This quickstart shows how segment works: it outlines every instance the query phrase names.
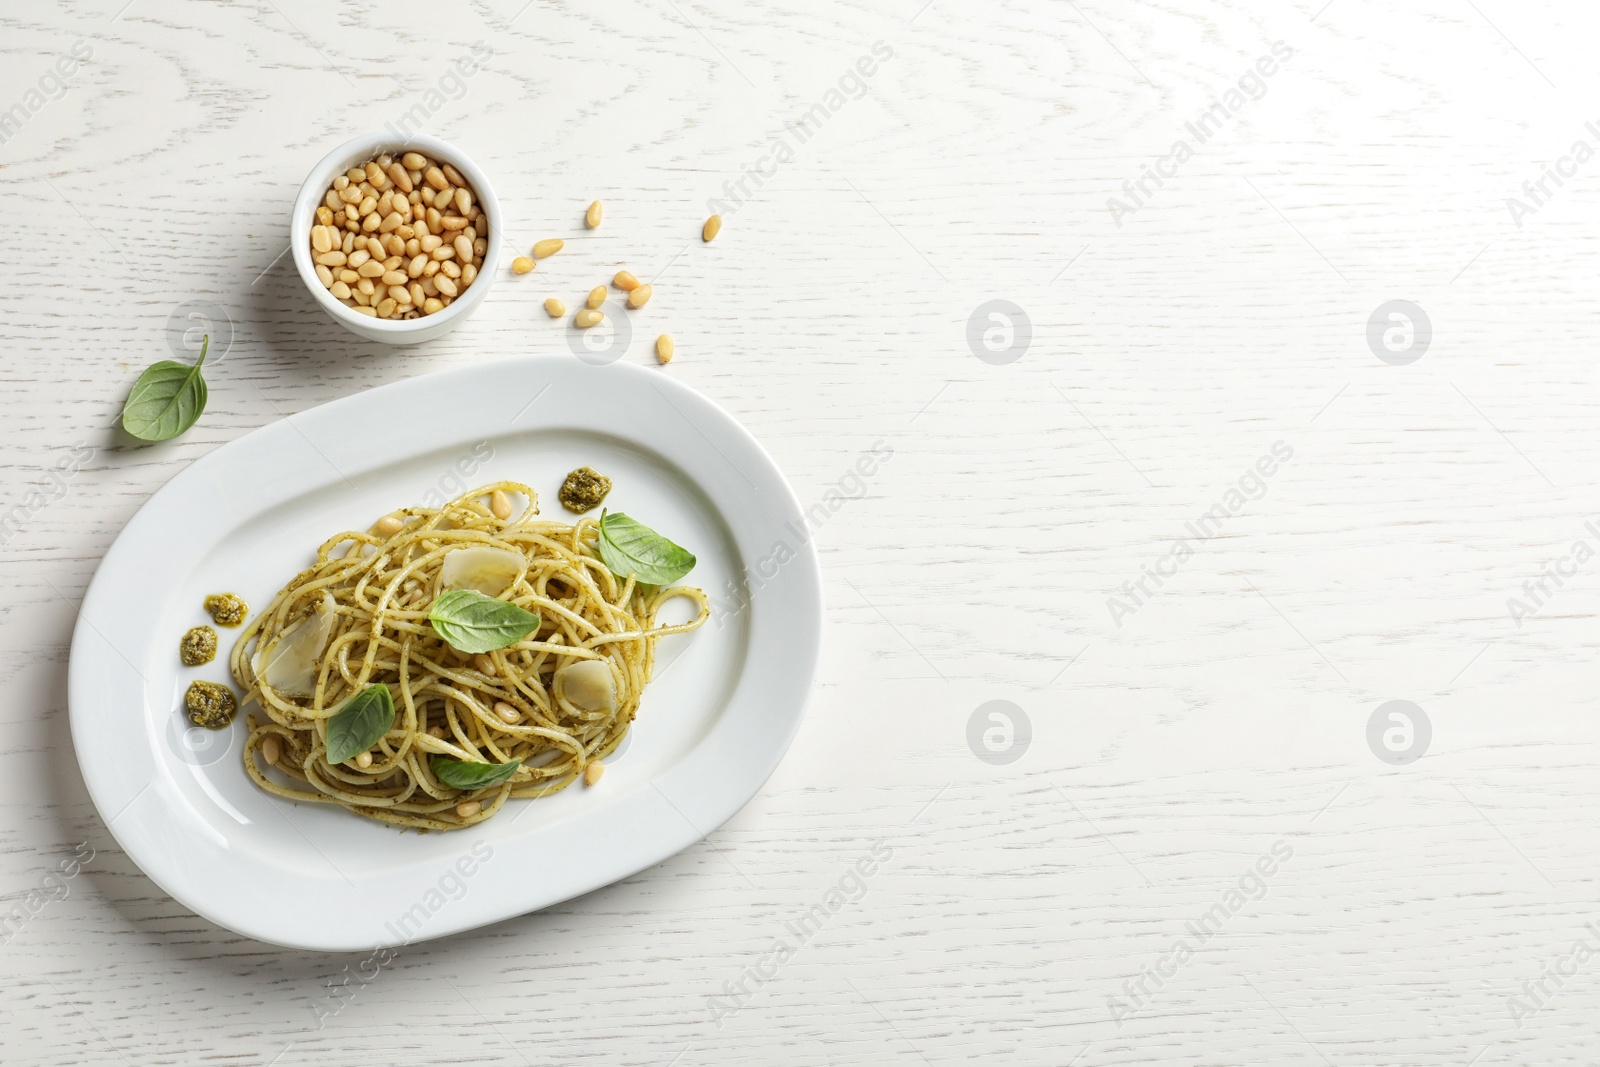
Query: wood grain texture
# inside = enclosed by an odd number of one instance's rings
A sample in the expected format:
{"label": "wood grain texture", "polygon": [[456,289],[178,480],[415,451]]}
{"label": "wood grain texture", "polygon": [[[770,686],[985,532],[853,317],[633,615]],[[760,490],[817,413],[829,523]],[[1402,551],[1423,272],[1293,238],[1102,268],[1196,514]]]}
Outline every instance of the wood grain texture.
{"label": "wood grain texture", "polygon": [[[1003,1060],[1024,1065],[1593,1063],[1600,957],[1583,963],[1522,1020],[1511,1003],[1598,927],[1592,665],[1600,637],[1600,562],[1578,568],[1531,619],[1512,620],[1506,601],[1585,537],[1600,454],[1593,402],[1600,159],[1581,165],[1519,226],[1504,203],[1591,133],[1595,13],[1578,3],[1145,3],[931,0],[575,5],[543,0],[437,4],[74,0],[0,9],[0,108],[20,100],[80,40],[93,57],[0,146],[8,282],[0,290],[0,514],[27,512],[0,551],[0,905],[28,901],[82,842],[95,857],[0,948],[0,1058],[9,1063],[810,1064]],[[538,914],[406,950],[329,1016],[330,985],[363,959],[283,951],[231,935],[186,912],[119,853],[86,795],[67,732],[65,687],[74,606],[122,524],[178,467],[256,426],[352,392],[449,366],[566,350],[541,301],[577,297],[624,265],[656,285],[627,358],[648,365],[656,331],[677,339],[671,374],[724,404],[769,447],[805,504],[850,495],[818,532],[829,612],[822,669],[805,726],[780,771],[746,810],[700,845],[637,877]],[[557,235],[570,246],[526,278],[505,277],[469,326],[411,351],[356,341],[316,310],[284,255],[290,202],[311,164],[349,135],[400,120],[477,40],[495,54],[424,126],[469,151],[494,179],[514,249]],[[221,303],[236,329],[200,424],[174,443],[138,448],[111,428],[134,376],[167,351],[168,315],[189,300]],[[1107,607],[1280,440],[1294,455],[1121,626]],[[1277,43],[1293,54],[1120,225],[1107,207]],[[1293,856],[1128,1018],[1109,1008],[1280,841]],[[745,977],[878,840],[893,854],[772,977]],[[1421,704],[1434,729],[1426,757],[1395,768],[1367,748],[1367,718],[1390,698]],[[1367,318],[1393,298],[1419,303],[1434,327],[1423,359],[1391,367],[1367,348]],[[1033,342],[1016,363],[989,365],[968,346],[968,316],[992,298],[1026,309]],[[1034,731],[1022,759],[995,767],[968,750],[968,717],[996,698],[1022,707]],[[843,104],[803,140],[789,128],[844,79]],[[738,200],[715,244],[698,242],[699,222],[732,185]],[[894,456],[858,487],[850,466],[878,441]],[[857,90],[847,76],[877,42],[892,53]],[[718,1022],[711,1002],[743,979],[751,994]],[[93,455],[54,489],[47,472],[89,449]],[[589,235],[580,214],[598,196],[607,222]],[[762,162],[781,137],[793,158]]]}

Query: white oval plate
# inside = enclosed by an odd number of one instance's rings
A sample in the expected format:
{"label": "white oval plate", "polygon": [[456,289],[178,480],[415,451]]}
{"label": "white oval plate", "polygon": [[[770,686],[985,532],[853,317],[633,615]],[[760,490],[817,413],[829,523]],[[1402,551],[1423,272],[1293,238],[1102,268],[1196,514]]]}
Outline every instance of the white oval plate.
{"label": "white oval plate", "polygon": [[[193,911],[231,930],[278,945],[329,951],[369,949],[438,937],[541,908],[632,875],[701,839],[741,809],[774,771],[800,723],[818,653],[821,618],[820,573],[801,508],[773,461],[745,430],[713,403],[661,373],[625,364],[596,367],[567,356],[487,363],[391,384],[279,420],[215,450],[176,475],[141,508],[108,551],[79,609],[70,663],[70,721],[76,752],[92,799],[120,845],[157,884]],[[226,656],[238,631],[222,630],[218,658],[204,668],[183,668],[176,652],[184,630],[209,621],[200,605],[208,592],[236,591],[255,609],[313,559],[316,547],[333,532],[365,528],[392,507],[441,501],[476,485],[508,477],[536,488],[544,516],[570,518],[555,498],[565,472],[586,464],[614,479],[607,506],[631,514],[694,552],[699,563],[689,577],[712,597],[714,618],[698,631],[661,641],[656,672],[629,737],[596,787],[574,786],[549,798],[510,801],[494,819],[464,831],[407,834],[327,805],[295,804],[264,794],[249,781],[240,762],[245,711],[226,732],[191,729],[182,714],[182,693],[194,678],[231,682]]]}

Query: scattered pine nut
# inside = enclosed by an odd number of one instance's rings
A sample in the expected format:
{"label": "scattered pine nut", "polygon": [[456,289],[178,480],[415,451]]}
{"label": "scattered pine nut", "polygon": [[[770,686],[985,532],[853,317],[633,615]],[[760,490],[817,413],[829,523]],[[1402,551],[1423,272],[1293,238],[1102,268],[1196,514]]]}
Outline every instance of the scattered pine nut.
{"label": "scattered pine nut", "polygon": [[576,313],[575,324],[580,328],[585,329],[596,325],[602,321],[604,317],[603,313],[594,309],[586,308]]}
{"label": "scattered pine nut", "polygon": [[653,291],[652,286],[648,284],[642,284],[629,292],[627,303],[630,308],[638,308],[644,306],[651,298]]}
{"label": "scattered pine nut", "polygon": [[640,285],[639,281],[630,271],[622,270],[617,273],[613,279],[613,283],[616,287],[625,291],[632,291]]}
{"label": "scattered pine nut", "polygon": [[601,201],[595,200],[588,207],[585,216],[585,220],[587,228],[592,229],[598,228],[602,221],[603,209]]}
{"label": "scattered pine nut", "polygon": [[720,231],[722,223],[720,215],[711,215],[703,225],[702,234],[703,241],[708,243],[714,239]]}
{"label": "scattered pine nut", "polygon": [[276,765],[281,757],[282,753],[282,740],[277,734],[269,734],[262,740],[260,748],[263,757],[269,765]]}
{"label": "scattered pine nut", "polygon": [[585,768],[583,775],[584,781],[586,786],[593,786],[599,781],[605,770],[605,765],[601,762],[596,761],[588,764]]}
{"label": "scattered pine nut", "polygon": [[428,735],[437,739],[444,739],[445,733],[442,727],[436,725],[428,728],[427,733]]}
{"label": "scattered pine nut", "polygon": [[390,537],[404,529],[404,522],[399,518],[392,515],[385,515],[374,524],[373,531],[380,536]]}
{"label": "scattered pine nut", "polygon": [[373,762],[373,758],[370,752],[362,752],[355,757],[354,762],[357,768],[364,770],[370,768]]}
{"label": "scattered pine nut", "polygon": [[458,817],[465,819],[475,816],[480,812],[482,807],[480,802],[475,800],[464,801],[456,805],[454,810]]}
{"label": "scattered pine nut", "polygon": [[547,313],[551,318],[559,318],[564,315],[566,308],[563,302],[559,298],[551,297],[544,302],[544,306]]}
{"label": "scattered pine nut", "polygon": [[506,702],[502,701],[494,703],[493,711],[507,724],[514,724],[520,721],[522,717],[521,713],[513,706]]}
{"label": "scattered pine nut", "polygon": [[673,357],[674,351],[674,342],[668,334],[662,334],[656,340],[656,352],[659,363],[664,364],[669,363]]}
{"label": "scattered pine nut", "polygon": [[474,667],[481,673],[490,677],[496,677],[497,671],[494,662],[487,654],[480,653],[473,656],[473,661]]}
{"label": "scattered pine nut", "polygon": [[560,251],[564,246],[564,241],[560,239],[546,239],[536,242],[532,250],[533,256],[538,259],[546,258]]}
{"label": "scattered pine nut", "polygon": [[513,512],[513,508],[508,496],[501,490],[497,489],[492,492],[490,499],[490,508],[494,515],[501,520],[506,520],[510,518]]}
{"label": "scattered pine nut", "polygon": [[593,288],[588,295],[586,303],[587,307],[591,309],[598,309],[604,302],[607,294],[606,289],[603,285]]}
{"label": "scattered pine nut", "polygon": [[536,261],[530,257],[523,256],[514,259],[511,266],[514,273],[519,274],[525,274],[535,269],[536,265]]}

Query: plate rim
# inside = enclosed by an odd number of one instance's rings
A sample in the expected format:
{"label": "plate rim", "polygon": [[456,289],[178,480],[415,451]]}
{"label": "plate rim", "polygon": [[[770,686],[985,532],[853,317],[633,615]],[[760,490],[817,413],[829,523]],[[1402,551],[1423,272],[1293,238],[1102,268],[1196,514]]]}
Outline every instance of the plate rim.
{"label": "plate rim", "polygon": [[[480,376],[507,372],[553,385],[560,376],[598,381],[609,375],[630,381],[628,388],[654,388],[768,503],[774,520],[806,526],[800,502],[775,461],[753,434],[713,400],[689,386],[641,366],[620,362],[599,368],[570,357],[547,354],[451,367],[362,390],[263,424],[215,448],[180,469],[141,504],[106,549],[77,608],[68,672],[69,721],[75,755],[87,790],[104,826],[142,873],[183,906],[223,928],[271,944],[312,951],[343,951],[382,947],[369,929],[336,936],[298,936],[287,924],[214,899],[218,893],[174,872],[170,856],[155,856],[144,837],[116,823],[167,772],[157,759],[152,765],[152,780],[112,814],[114,773],[106,774],[106,762],[116,757],[93,735],[96,724],[86,702],[102,682],[95,676],[109,649],[141,680],[137,734],[149,745],[147,687],[138,669],[90,619],[115,590],[123,568],[122,554],[134,551],[132,535],[159,521],[164,501],[241,454],[292,431],[320,452],[297,421],[315,423],[406,393],[444,386],[468,390]],[[724,711],[682,756],[645,780],[642,786],[587,815],[588,821],[602,821],[626,810],[657,834],[655,847],[628,845],[625,861],[596,860],[592,877],[574,879],[553,895],[530,894],[498,909],[491,892],[487,907],[444,909],[436,926],[402,943],[412,944],[511,919],[612,884],[655,865],[710,835],[750,803],[777,769],[805,718],[820,656],[823,609],[821,571],[813,537],[806,537],[783,569],[795,586],[791,597],[804,611],[781,621],[783,632],[802,638],[784,651],[795,680],[780,708],[761,707],[760,718],[773,724],[755,732],[764,758],[724,781],[711,803],[680,796],[701,819],[693,819],[660,788],[689,767],[727,723],[746,725],[733,712],[752,673],[751,654],[742,657]],[[636,434],[609,426],[597,428],[663,457],[690,475],[732,533],[735,522],[707,484],[711,474],[696,473],[677,456]],[[498,415],[478,431],[494,437],[541,428],[536,422],[517,428],[521,412],[507,420]],[[403,462],[445,445],[420,444],[377,463]],[[712,425],[724,443],[736,445],[744,465],[735,464],[704,428]],[[681,404],[709,423],[690,422]],[[757,546],[739,544],[747,558]],[[723,735],[718,747],[727,746],[731,733]],[[561,822],[542,830],[555,833]]]}

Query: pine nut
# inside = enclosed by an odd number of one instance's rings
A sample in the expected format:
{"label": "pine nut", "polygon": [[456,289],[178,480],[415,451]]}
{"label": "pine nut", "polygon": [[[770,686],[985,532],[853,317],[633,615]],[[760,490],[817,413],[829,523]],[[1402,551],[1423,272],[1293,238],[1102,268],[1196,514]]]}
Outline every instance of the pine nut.
{"label": "pine nut", "polygon": [[404,522],[396,516],[386,515],[378,520],[374,525],[373,529],[376,534],[386,537],[390,537],[404,529]]}
{"label": "pine nut", "polygon": [[629,292],[627,303],[630,308],[638,308],[644,306],[651,298],[653,290],[651,285],[643,284]]}
{"label": "pine nut", "polygon": [[[334,177],[317,208],[309,236],[319,281],[332,293],[337,284],[346,295],[338,298],[362,313],[391,318],[409,318],[439,312],[477,280],[486,251],[488,222],[468,181],[454,166],[435,162],[422,153],[409,151],[399,156],[383,153]],[[426,291],[411,279],[429,279]],[[441,288],[432,282],[435,275],[445,283]]]}
{"label": "pine nut", "polygon": [[443,728],[439,726],[430,726],[427,731],[428,735],[435,738],[442,739],[445,735]]}
{"label": "pine nut", "polygon": [[496,677],[497,671],[494,662],[487,654],[480,653],[473,656],[473,661],[474,667],[482,674],[491,677]]}
{"label": "pine nut", "polygon": [[370,752],[362,752],[355,757],[353,761],[358,769],[369,769],[373,762],[373,758]]}
{"label": "pine nut", "polygon": [[589,763],[585,768],[583,775],[584,782],[586,786],[594,786],[601,778],[606,768],[603,763],[597,761]]}
{"label": "pine nut", "polygon": [[546,258],[560,251],[564,246],[564,241],[560,239],[546,239],[538,242],[533,246],[532,253],[534,257],[539,259]]}
{"label": "pine nut", "polygon": [[604,315],[598,310],[586,308],[577,312],[574,320],[577,327],[585,329],[592,327],[603,321]]}
{"label": "pine nut", "polygon": [[708,243],[714,239],[720,231],[722,223],[720,215],[712,215],[705,222],[703,226],[702,235],[703,242]]}
{"label": "pine nut", "polygon": [[544,306],[547,313],[551,318],[559,318],[564,315],[566,308],[563,302],[559,298],[551,297],[544,302]]}
{"label": "pine nut", "polygon": [[464,801],[456,805],[454,810],[459,818],[466,819],[475,816],[481,811],[481,802],[474,800],[470,801]]}
{"label": "pine nut", "polygon": [[588,295],[586,303],[588,308],[593,309],[599,308],[604,303],[607,293],[605,286],[596,286]]}
{"label": "pine nut", "polygon": [[656,348],[658,362],[662,364],[669,363],[673,357],[674,351],[674,343],[671,337],[665,333],[657,337]]}
{"label": "pine nut", "polygon": [[348,284],[342,281],[335,281],[329,288],[332,295],[338,299],[345,300],[351,298],[351,291]]}
{"label": "pine nut", "polygon": [[508,520],[513,512],[513,507],[508,497],[502,490],[497,489],[492,492],[490,499],[490,508],[494,515],[501,520]]}
{"label": "pine nut", "polygon": [[522,714],[513,706],[503,701],[494,703],[493,710],[506,724],[515,724],[521,720]]}
{"label": "pine nut", "polygon": [[282,740],[277,734],[269,734],[262,739],[260,747],[261,754],[269,765],[276,765],[281,757],[282,753]]}
{"label": "pine nut", "polygon": [[601,201],[597,200],[591,203],[586,210],[585,219],[587,228],[592,229],[598,228],[602,221],[603,209]]}
{"label": "pine nut", "polygon": [[512,261],[511,268],[514,273],[519,274],[525,274],[535,269],[536,261],[530,257],[523,256],[517,257]]}
{"label": "pine nut", "polygon": [[624,270],[618,272],[613,279],[613,284],[618,288],[625,291],[631,291],[637,288],[640,284],[639,280],[629,271]]}

